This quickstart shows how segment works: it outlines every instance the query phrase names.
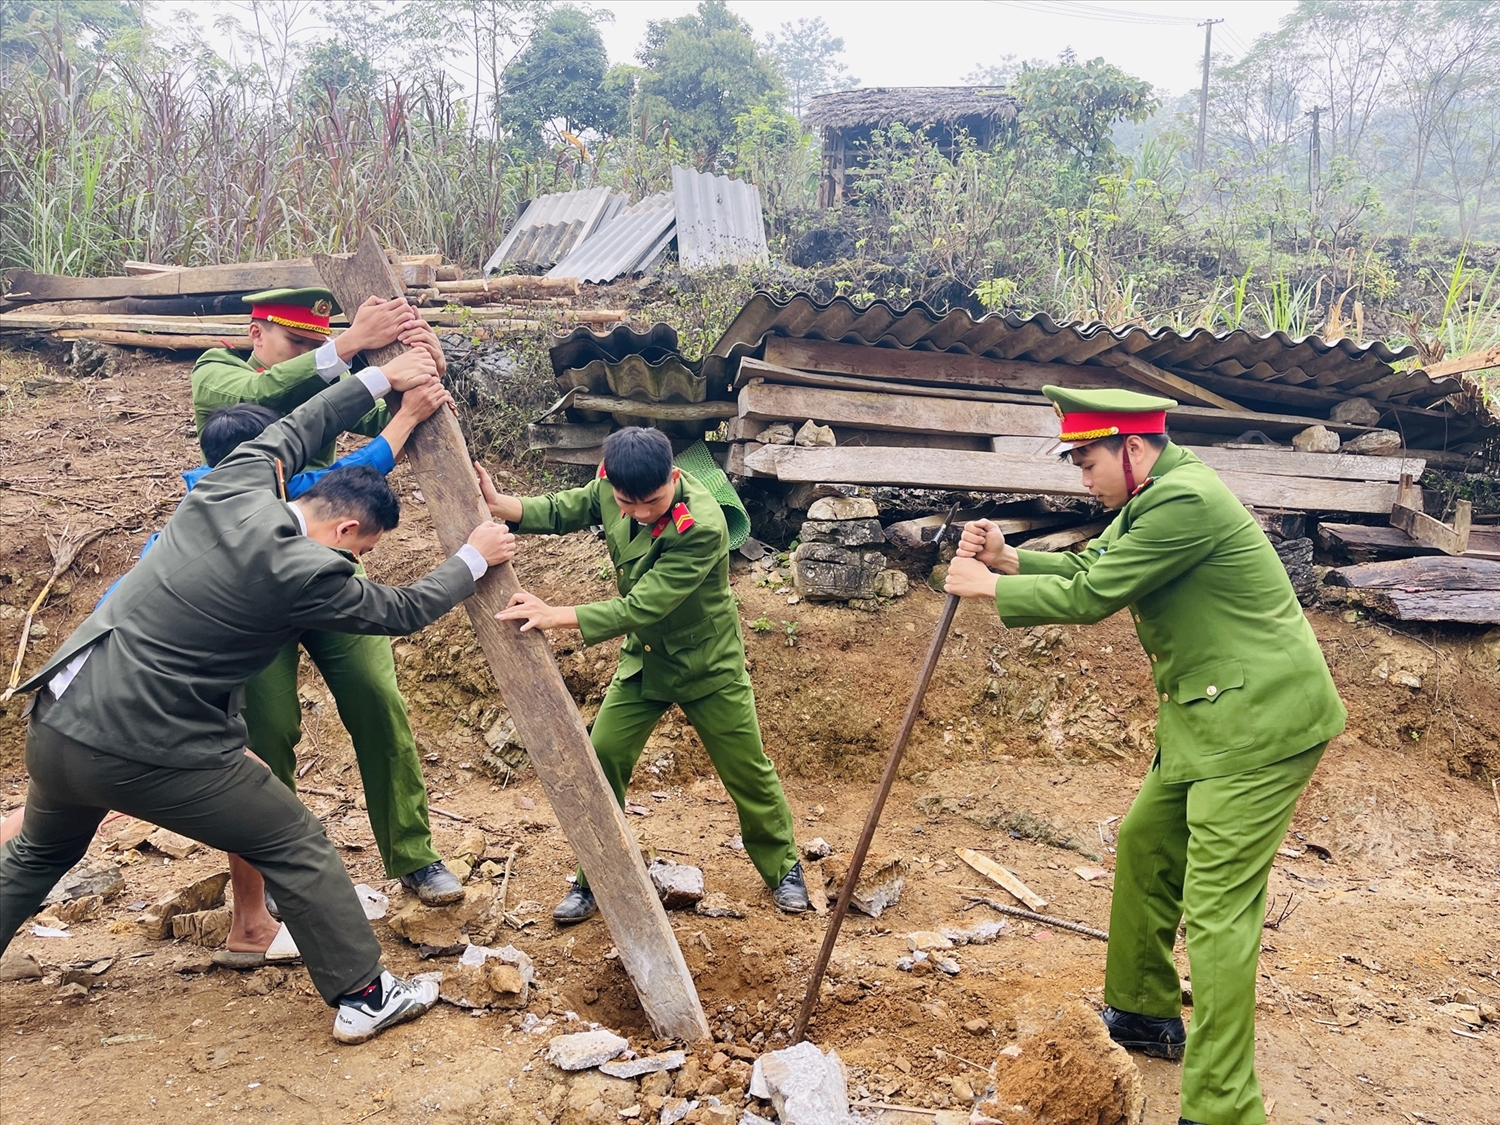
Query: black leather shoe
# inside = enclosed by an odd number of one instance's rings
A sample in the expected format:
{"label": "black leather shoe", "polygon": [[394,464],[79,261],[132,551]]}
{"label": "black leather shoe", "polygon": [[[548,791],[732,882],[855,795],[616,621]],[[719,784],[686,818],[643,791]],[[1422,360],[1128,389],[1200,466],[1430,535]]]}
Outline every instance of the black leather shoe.
{"label": "black leather shoe", "polygon": [[1112,1039],[1127,1050],[1140,1051],[1146,1055],[1175,1061],[1182,1059],[1186,1036],[1182,1018],[1155,1018],[1107,1007],[1100,1013]]}
{"label": "black leather shoe", "polygon": [[439,860],[399,878],[402,886],[416,893],[422,903],[429,906],[449,905],[464,899],[464,889],[457,877]]}
{"label": "black leather shoe", "polygon": [[560,925],[569,925],[581,922],[593,916],[597,911],[597,905],[593,892],[589,889],[575,886],[555,908],[552,913],[553,920]]}
{"label": "black leather shoe", "polygon": [[264,901],[266,909],[273,919],[280,921],[281,919],[279,908],[268,887],[264,890]]}
{"label": "black leather shoe", "polygon": [[776,907],[787,913],[801,913],[810,909],[810,903],[801,862],[797,861],[772,893]]}

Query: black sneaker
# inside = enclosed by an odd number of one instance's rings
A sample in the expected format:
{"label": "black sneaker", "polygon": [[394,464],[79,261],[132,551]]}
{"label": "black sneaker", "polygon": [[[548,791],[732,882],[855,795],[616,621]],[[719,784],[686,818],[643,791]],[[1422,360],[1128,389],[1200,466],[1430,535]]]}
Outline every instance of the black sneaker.
{"label": "black sneaker", "polygon": [[799,860],[787,873],[773,892],[773,899],[778,909],[788,913],[802,913],[811,908],[801,863]]}
{"label": "black sneaker", "polygon": [[1186,1034],[1181,1017],[1155,1018],[1105,1007],[1101,1015],[1112,1039],[1127,1050],[1139,1051],[1149,1056],[1172,1060],[1181,1060],[1184,1051]]}
{"label": "black sneaker", "polygon": [[587,888],[575,886],[553,910],[552,915],[555,922],[560,925],[569,925],[581,922],[593,916],[597,911],[597,905],[593,892]]}
{"label": "black sneaker", "polygon": [[415,892],[422,903],[431,906],[448,905],[462,900],[464,896],[463,886],[454,874],[440,861],[435,862],[401,877],[400,882],[407,889]]}
{"label": "black sneaker", "polygon": [[431,981],[411,981],[396,977],[383,970],[378,978],[364,989],[339,998],[333,1036],[339,1043],[354,1044],[366,1042],[390,1027],[420,1017],[438,1001],[438,983]]}

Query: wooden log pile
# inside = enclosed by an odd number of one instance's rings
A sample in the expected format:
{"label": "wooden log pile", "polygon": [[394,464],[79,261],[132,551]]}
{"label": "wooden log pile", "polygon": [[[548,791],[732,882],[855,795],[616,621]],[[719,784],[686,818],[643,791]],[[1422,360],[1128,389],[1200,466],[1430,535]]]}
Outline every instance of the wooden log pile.
{"label": "wooden log pile", "polygon": [[[248,348],[248,310],[240,299],[245,294],[272,288],[301,288],[323,284],[311,258],[185,268],[142,262],[126,262],[122,277],[79,278],[10,270],[5,276],[7,291],[0,303],[0,334],[63,343],[76,341],[177,351],[200,351],[215,347]],[[397,255],[388,251],[388,259],[401,276],[407,296],[429,323],[492,337],[580,324],[603,330],[627,320],[629,310],[580,308],[574,305],[580,289],[577,279],[511,276],[465,281],[460,266],[443,262],[439,254]],[[334,320],[336,330],[348,322],[347,314]]]}

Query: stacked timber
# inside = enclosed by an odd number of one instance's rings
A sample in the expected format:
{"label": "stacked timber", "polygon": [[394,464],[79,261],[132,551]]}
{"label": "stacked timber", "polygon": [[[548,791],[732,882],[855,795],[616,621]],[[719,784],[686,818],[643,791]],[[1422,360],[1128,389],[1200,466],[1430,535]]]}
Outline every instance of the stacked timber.
{"label": "stacked timber", "polygon": [[[248,311],[241,299],[246,294],[268,289],[321,286],[321,277],[309,258],[185,268],[127,261],[123,277],[79,278],[11,270],[5,276],[6,292],[0,303],[0,332],[58,343],[82,340],[111,345],[194,351],[215,347],[248,348]],[[574,308],[579,289],[578,279],[511,276],[465,281],[460,266],[442,262],[440,255],[391,255],[391,264],[401,275],[408,297],[430,324],[486,335],[544,331],[563,324],[605,328],[625,321],[628,310]],[[348,323],[347,314],[334,320],[336,328]]]}

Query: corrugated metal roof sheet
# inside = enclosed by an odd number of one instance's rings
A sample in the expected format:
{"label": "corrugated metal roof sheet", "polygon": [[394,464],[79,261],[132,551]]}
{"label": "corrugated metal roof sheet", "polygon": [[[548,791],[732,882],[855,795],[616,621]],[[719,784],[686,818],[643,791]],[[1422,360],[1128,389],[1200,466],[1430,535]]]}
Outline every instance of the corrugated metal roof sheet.
{"label": "corrugated metal roof sheet", "polygon": [[484,267],[487,274],[507,262],[537,268],[549,268],[628,203],[628,197],[601,187],[545,195],[532,199]]}
{"label": "corrugated metal roof sheet", "polygon": [[675,166],[672,170],[680,265],[684,271],[693,272],[729,265],[765,263],[769,258],[759,191],[753,184]]}
{"label": "corrugated metal roof sheet", "polygon": [[676,212],[672,193],[658,193],[622,210],[579,244],[549,272],[549,276],[574,277],[587,282],[606,282],[621,276],[643,272],[673,238]]}

